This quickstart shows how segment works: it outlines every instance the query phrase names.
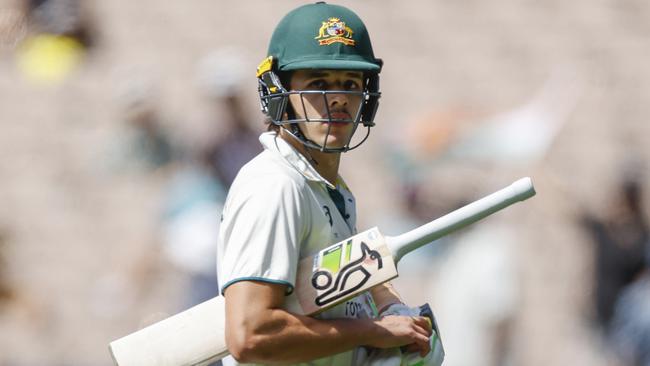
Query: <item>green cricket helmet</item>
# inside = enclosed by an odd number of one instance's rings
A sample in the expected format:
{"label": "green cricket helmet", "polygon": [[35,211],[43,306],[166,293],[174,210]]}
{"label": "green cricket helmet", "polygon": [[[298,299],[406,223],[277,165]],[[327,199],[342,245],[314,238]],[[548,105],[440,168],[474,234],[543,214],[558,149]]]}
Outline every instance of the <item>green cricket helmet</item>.
{"label": "green cricket helmet", "polygon": [[[366,27],[356,14],[345,7],[318,2],[294,9],[281,20],[273,33],[268,50],[268,56],[259,66],[257,70],[261,108],[273,124],[283,127],[295,138],[305,145],[326,152],[343,152],[356,148],[366,140],[374,123],[374,119],[379,102],[379,73],[382,67],[382,61],[375,57]],[[333,119],[329,111],[327,118],[297,118],[288,100],[291,94],[299,94],[302,101],[305,94],[318,94],[323,96],[326,105],[331,94],[354,94],[361,97],[361,103],[355,116],[348,120],[334,120],[338,123],[343,122],[354,124],[354,128],[345,146],[338,148],[326,148],[329,130],[323,146],[306,138],[296,123],[313,122],[332,124]],[[309,90],[289,91],[285,86],[291,71],[307,69],[363,71],[364,83],[361,91],[327,90]],[[364,138],[353,146],[349,146],[360,122],[368,130]]]}

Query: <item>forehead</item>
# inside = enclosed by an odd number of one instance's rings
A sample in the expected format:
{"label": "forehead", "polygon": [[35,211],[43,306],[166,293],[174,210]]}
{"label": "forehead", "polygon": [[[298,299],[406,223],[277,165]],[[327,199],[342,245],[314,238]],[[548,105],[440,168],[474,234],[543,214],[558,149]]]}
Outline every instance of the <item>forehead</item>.
{"label": "forehead", "polygon": [[363,79],[363,72],[354,70],[322,70],[320,69],[314,70],[308,69],[310,70],[297,70],[293,73],[292,78],[295,79],[323,78],[356,78]]}

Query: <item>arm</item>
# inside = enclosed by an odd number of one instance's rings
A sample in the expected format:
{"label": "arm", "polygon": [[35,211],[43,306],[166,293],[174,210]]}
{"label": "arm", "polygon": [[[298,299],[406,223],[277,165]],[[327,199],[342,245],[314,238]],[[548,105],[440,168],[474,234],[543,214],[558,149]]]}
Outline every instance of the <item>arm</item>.
{"label": "arm", "polygon": [[285,295],[285,286],[281,285],[250,281],[242,281],[229,286],[225,291],[226,305],[226,341],[229,351],[238,361],[248,363],[297,363],[320,358],[349,350],[355,347],[365,345],[380,348],[389,348],[416,343],[422,355],[429,352],[428,338],[431,332],[427,318],[419,317],[389,316],[381,319],[351,319],[319,320],[307,316],[290,313],[282,309]]}
{"label": "arm", "polygon": [[387,282],[380,285],[376,286],[369,290],[369,291],[372,296],[376,306],[378,313],[380,314],[391,305],[396,304],[403,304],[403,302],[399,295],[390,282]]}

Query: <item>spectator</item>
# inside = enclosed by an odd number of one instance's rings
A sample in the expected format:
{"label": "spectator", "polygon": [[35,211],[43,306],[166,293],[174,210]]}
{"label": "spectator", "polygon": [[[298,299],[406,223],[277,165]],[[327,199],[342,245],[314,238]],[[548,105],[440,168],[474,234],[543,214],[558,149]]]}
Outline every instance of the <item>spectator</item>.
{"label": "spectator", "polygon": [[228,188],[241,167],[255,156],[262,151],[258,138],[260,132],[252,128],[248,122],[244,109],[244,100],[241,87],[244,82],[244,68],[245,63],[239,51],[235,49],[225,48],[216,51],[205,58],[201,63],[199,69],[199,81],[210,104],[211,115],[209,123],[215,132],[210,137],[204,152],[214,175],[220,180],[224,187]]}
{"label": "spectator", "polygon": [[585,217],[583,223],[592,236],[596,244],[595,301],[597,320],[603,331],[606,340],[625,365],[634,366],[650,366],[650,232],[646,215],[642,207],[643,197],[643,181],[640,174],[626,174],[618,187],[612,203],[604,218]]}
{"label": "spectator", "polygon": [[204,150],[198,148],[190,151],[174,173],[166,193],[161,231],[165,254],[168,260],[190,276],[190,284],[184,307],[190,307],[218,295],[218,286],[216,276],[216,244],[219,227],[219,220],[225,195],[224,187],[214,174],[209,156]]}
{"label": "spectator", "polygon": [[151,172],[169,165],[177,156],[172,142],[172,138],[158,112],[157,97],[153,83],[145,78],[129,74],[120,89],[118,97],[121,107],[121,120],[122,124],[120,133],[114,146],[111,147],[109,164],[116,170],[131,170]]}
{"label": "spectator", "polygon": [[216,276],[216,243],[225,192],[241,167],[261,150],[257,133],[248,124],[242,106],[243,101],[240,87],[244,79],[240,54],[236,49],[223,48],[209,55],[199,64],[199,82],[209,103],[210,117],[208,135],[194,136],[191,142],[184,144],[184,156],[173,176],[167,191],[162,228],[163,239],[165,252],[169,260],[191,276],[186,306],[191,306],[218,295],[218,286]]}
{"label": "spectator", "polygon": [[512,329],[521,299],[518,263],[516,257],[517,240],[515,231],[506,224],[493,221],[490,225],[478,225],[455,236],[437,267],[436,278],[432,291],[435,295],[435,303],[447,354],[445,366],[470,366],[474,365],[497,366],[512,364],[514,356],[512,350]]}
{"label": "spectator", "polygon": [[649,250],[644,270],[641,276],[622,290],[618,300],[615,305],[611,321],[609,340],[617,353],[628,366],[650,366],[650,252]]}
{"label": "spectator", "polygon": [[591,215],[585,215],[582,220],[583,225],[592,238],[595,245],[595,284],[594,299],[596,314],[596,321],[605,333],[609,333],[609,329],[616,303],[624,287],[632,283],[643,271],[646,248],[650,235],[647,219],[641,206],[642,198],[642,182],[639,176],[629,174],[619,185],[609,209],[601,219]]}
{"label": "spectator", "polygon": [[62,82],[81,64],[86,54],[96,43],[96,32],[87,7],[78,0],[26,0],[23,6],[26,10],[28,25],[28,34],[18,49],[17,60],[19,68],[25,77],[31,81],[50,84]]}

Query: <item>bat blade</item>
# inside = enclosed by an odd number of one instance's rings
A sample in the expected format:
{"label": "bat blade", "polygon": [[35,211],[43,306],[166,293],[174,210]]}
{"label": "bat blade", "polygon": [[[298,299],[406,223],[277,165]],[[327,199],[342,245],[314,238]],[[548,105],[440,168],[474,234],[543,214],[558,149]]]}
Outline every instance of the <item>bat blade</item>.
{"label": "bat blade", "polygon": [[345,301],[377,285],[397,277],[397,270],[392,255],[387,246],[384,236],[375,227],[333,245],[320,251],[314,255],[307,257],[300,261],[297,271],[296,293],[304,314],[314,315]]}
{"label": "bat blade", "polygon": [[228,355],[228,351],[225,342],[225,302],[223,297],[218,296],[175,315],[121,338],[110,343],[109,349],[115,364],[121,366],[140,366],[144,365],[163,366],[207,365]]}

